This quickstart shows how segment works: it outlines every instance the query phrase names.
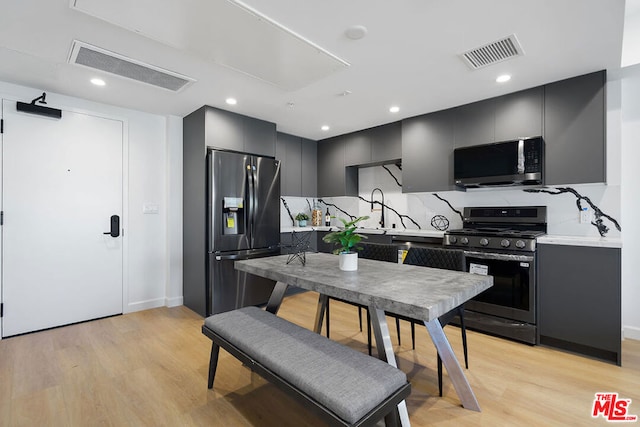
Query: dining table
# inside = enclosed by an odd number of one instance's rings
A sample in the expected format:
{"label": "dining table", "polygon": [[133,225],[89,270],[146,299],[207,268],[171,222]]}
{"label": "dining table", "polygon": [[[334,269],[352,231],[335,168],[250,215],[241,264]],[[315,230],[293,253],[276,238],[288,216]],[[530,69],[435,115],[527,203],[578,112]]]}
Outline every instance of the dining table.
{"label": "dining table", "polygon": [[[288,287],[293,286],[319,293],[314,326],[315,332],[320,333],[329,297],[368,307],[372,325],[378,357],[397,368],[397,363],[386,320],[385,312],[412,318],[423,322],[440,357],[463,407],[470,410],[481,411],[478,401],[444,332],[438,318],[494,285],[492,276],[365,259],[359,258],[357,271],[343,271],[338,268],[338,256],[325,253],[307,253],[303,262],[290,262],[289,255],[282,255],[235,261],[235,269],[276,281],[273,291],[266,306],[266,310],[276,314],[282,302]],[[397,407],[402,426],[410,425],[405,401]]]}

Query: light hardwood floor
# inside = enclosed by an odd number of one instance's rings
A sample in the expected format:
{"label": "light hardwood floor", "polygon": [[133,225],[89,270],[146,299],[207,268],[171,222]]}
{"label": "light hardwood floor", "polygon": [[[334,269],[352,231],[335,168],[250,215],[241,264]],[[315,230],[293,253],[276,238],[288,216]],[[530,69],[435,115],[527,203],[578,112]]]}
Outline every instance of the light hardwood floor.
{"label": "light hardwood floor", "polygon": [[[203,319],[185,307],[156,309],[0,340],[0,426],[322,426],[305,409],[221,350],[214,391],[207,390],[206,383],[210,342],[200,331]],[[412,426],[521,426],[606,425],[604,418],[592,419],[591,410],[595,392],[617,392],[623,398],[632,399],[630,414],[640,415],[640,341],[627,340],[623,344],[623,367],[537,346],[533,347],[468,331],[470,368],[465,372],[482,408],[481,414],[463,409],[445,373],[443,398],[437,397],[436,354],[424,327],[417,330],[417,350],[411,350],[409,326],[403,321],[402,346],[396,346],[399,367],[408,374],[413,389],[407,403]],[[332,338],[366,352],[366,335],[359,331],[356,308],[332,301]],[[306,327],[312,327],[317,294],[308,292],[286,298],[279,315]],[[448,325],[445,330],[457,354],[462,354],[459,329]],[[397,343],[394,331],[391,339]]]}

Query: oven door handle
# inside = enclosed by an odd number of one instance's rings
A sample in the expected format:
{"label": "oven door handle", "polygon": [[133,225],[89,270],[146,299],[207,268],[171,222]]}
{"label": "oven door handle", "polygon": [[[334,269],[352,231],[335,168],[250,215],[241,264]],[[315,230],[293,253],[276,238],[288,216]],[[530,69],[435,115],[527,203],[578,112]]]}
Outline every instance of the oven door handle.
{"label": "oven door handle", "polygon": [[464,251],[465,257],[470,258],[474,258],[492,260],[511,261],[534,262],[534,256],[530,255],[522,255],[510,254],[498,253],[486,252],[468,251]]}

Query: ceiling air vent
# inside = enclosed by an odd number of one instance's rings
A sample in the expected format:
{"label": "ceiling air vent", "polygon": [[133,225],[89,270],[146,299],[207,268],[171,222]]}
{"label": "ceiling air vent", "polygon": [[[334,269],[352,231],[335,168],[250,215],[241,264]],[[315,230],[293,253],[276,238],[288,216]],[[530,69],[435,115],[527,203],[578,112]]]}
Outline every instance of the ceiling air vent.
{"label": "ceiling air vent", "polygon": [[100,70],[172,91],[177,92],[195,81],[194,79],[120,55],[85,43],[74,40],[69,58],[69,63],[76,64]]}
{"label": "ceiling air vent", "polygon": [[505,38],[491,43],[478,48],[473,49],[462,54],[461,56],[466,63],[473,69],[478,69],[519,56],[524,55],[524,52],[515,35],[515,33]]}

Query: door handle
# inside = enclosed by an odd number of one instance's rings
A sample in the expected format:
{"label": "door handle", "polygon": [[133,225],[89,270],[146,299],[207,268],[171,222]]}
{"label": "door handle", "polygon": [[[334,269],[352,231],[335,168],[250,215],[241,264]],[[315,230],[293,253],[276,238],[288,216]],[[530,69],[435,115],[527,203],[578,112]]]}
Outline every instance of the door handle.
{"label": "door handle", "polygon": [[110,231],[102,233],[106,235],[111,235],[111,237],[119,237],[120,233],[120,219],[118,215],[112,215],[110,218]]}

